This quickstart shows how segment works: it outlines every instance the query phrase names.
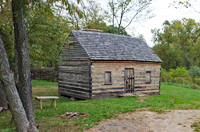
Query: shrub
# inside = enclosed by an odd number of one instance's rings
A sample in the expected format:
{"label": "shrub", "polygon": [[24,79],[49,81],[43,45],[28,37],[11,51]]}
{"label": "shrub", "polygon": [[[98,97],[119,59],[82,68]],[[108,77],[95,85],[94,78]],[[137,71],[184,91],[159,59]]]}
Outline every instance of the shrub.
{"label": "shrub", "polygon": [[164,76],[168,74],[166,70],[162,68],[161,69],[161,76]]}
{"label": "shrub", "polygon": [[194,78],[193,79],[194,83],[198,85],[200,85],[200,78],[196,78],[198,77]]}
{"label": "shrub", "polygon": [[179,67],[175,69],[170,69],[170,70],[169,74],[173,77],[187,77],[188,76],[188,72],[185,67]]}
{"label": "shrub", "polygon": [[196,77],[200,77],[200,68],[198,66],[194,66],[192,67],[191,67],[189,71],[189,75],[194,79]]}

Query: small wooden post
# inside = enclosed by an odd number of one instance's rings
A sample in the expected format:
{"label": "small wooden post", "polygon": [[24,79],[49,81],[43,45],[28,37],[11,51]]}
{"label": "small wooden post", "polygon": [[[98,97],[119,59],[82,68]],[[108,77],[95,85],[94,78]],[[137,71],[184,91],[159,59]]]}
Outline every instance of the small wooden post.
{"label": "small wooden post", "polygon": [[42,109],[42,99],[40,99],[40,109]]}

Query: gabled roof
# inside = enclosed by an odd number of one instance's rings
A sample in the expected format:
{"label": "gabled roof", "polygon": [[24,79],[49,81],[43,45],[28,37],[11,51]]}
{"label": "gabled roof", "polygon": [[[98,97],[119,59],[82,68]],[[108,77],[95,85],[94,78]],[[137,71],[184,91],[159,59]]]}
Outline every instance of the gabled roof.
{"label": "gabled roof", "polygon": [[162,61],[151,49],[144,41],[138,38],[131,37],[127,36],[117,35],[105,33],[93,32],[83,31],[77,30],[73,30],[71,33],[76,37],[78,41],[85,50],[91,60],[130,60],[143,61],[158,62],[162,62]]}

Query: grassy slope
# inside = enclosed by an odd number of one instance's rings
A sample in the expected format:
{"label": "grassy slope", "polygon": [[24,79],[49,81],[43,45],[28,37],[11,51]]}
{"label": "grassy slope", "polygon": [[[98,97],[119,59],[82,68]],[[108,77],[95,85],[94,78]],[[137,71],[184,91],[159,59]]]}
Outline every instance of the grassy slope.
{"label": "grassy slope", "polygon": [[[162,112],[167,109],[200,109],[200,90],[196,90],[188,88],[177,86],[165,85],[161,85],[161,95],[157,95],[144,97],[130,97],[118,98],[94,100],[70,101],[68,98],[62,97],[57,101],[57,108],[53,108],[53,106],[50,106],[51,102],[50,100],[43,101],[43,110],[40,110],[37,106],[37,102],[33,98],[33,103],[35,108],[36,122],[40,125],[39,131],[76,131],[81,130],[84,128],[86,129],[94,125],[98,124],[98,122],[108,118],[117,117],[117,114],[121,113],[125,113],[134,111],[137,109],[148,108],[146,109],[158,112]],[[57,83],[53,82],[41,81],[32,81],[33,91],[33,97],[37,95],[57,95]],[[0,129],[13,130],[15,125],[9,126],[8,127],[8,123],[10,118],[10,112],[9,111],[0,113]],[[80,112],[89,113],[89,116],[86,118],[81,117],[73,119],[61,118],[60,115],[67,112]]]}

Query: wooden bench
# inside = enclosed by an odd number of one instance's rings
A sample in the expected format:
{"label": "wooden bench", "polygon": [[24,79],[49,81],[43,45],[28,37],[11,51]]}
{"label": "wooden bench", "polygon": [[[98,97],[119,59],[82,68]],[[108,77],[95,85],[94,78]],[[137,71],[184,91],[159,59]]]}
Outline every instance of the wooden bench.
{"label": "wooden bench", "polygon": [[54,105],[56,109],[56,100],[60,98],[56,96],[36,96],[35,99],[38,100],[38,108],[40,103],[40,109],[42,109],[42,100],[45,99],[52,99],[52,101],[51,105],[52,107],[54,101]]}

